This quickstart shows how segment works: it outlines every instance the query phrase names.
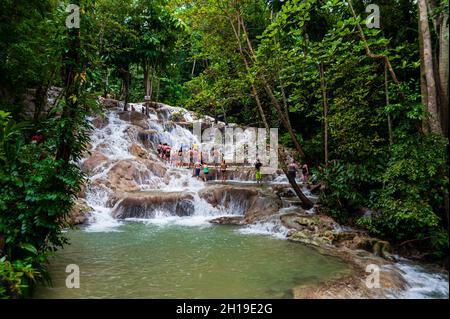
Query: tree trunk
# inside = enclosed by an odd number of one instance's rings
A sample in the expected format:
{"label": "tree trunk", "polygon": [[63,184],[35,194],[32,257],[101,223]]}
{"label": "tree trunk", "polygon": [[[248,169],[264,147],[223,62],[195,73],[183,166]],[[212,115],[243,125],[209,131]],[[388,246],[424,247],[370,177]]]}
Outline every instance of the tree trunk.
{"label": "tree trunk", "polygon": [[149,84],[149,88],[148,97],[149,95],[151,102],[153,99],[153,86],[154,74],[154,70],[152,66],[151,71]]}
{"label": "tree trunk", "polygon": [[[278,150],[278,154],[282,161],[281,166],[284,172],[295,192],[298,197],[305,207],[309,208],[313,207],[313,203],[305,196],[296,182],[296,181],[289,176],[286,167],[286,160],[284,154],[284,152],[280,146]],[[245,65],[247,72],[249,72],[250,68],[247,60],[244,54],[241,43],[240,34],[234,25],[231,17],[227,14],[229,20],[237,40],[239,48],[240,53]],[[265,125],[267,130],[269,130],[269,127],[265,118],[264,112],[261,105],[257,91],[255,87],[252,82],[252,88],[253,94],[257,103],[261,116],[264,120]],[[280,116],[284,115],[281,110],[278,105]],[[242,24],[239,23],[240,19],[238,14],[238,26]],[[295,139],[293,140],[298,142],[294,134]],[[304,154],[300,146],[300,151]],[[292,130],[289,131],[293,134]]]}
{"label": "tree trunk", "polygon": [[124,101],[124,111],[128,111],[128,107],[129,99],[130,96],[129,91],[131,79],[130,80],[131,76],[129,70],[127,69],[124,74],[124,92],[125,96]]}
{"label": "tree trunk", "polygon": [[[427,84],[425,74],[423,48],[423,37],[421,32],[419,32],[419,39],[420,61],[420,78],[421,98],[422,104],[425,110],[426,111],[428,103],[427,88]],[[423,132],[428,133],[429,133],[429,130],[427,118],[422,121],[422,128]],[[418,27],[420,31],[420,22],[419,20]]]}
{"label": "tree trunk", "polygon": [[103,97],[106,98],[107,98],[108,94],[109,76],[109,72],[107,68],[106,75],[106,76],[104,80],[104,88]]}
{"label": "tree trunk", "polygon": [[[67,46],[67,51],[63,56],[63,63],[64,67],[63,74],[63,80],[65,87],[65,104],[61,116],[61,120],[72,119],[78,106],[79,91],[80,83],[80,57],[79,53],[80,45],[80,30],[76,28],[68,29]],[[69,120],[62,130],[56,155],[56,160],[62,160],[65,164],[69,163],[72,152],[71,145],[75,128],[73,126],[73,121]],[[79,0],[73,3],[79,5]]]}
{"label": "tree trunk", "polygon": [[[293,130],[288,116],[286,117],[278,101],[274,95],[273,92],[264,76],[260,76],[263,83],[263,86],[272,103],[279,115],[283,125],[290,135],[298,154],[303,158],[305,158],[305,154]],[[237,10],[237,19],[239,24],[242,28],[247,44],[249,50],[251,54],[252,59],[256,62],[256,56],[253,47],[249,38],[247,30],[242,17],[238,9]],[[239,43],[240,41],[239,37],[238,39]]]}
{"label": "tree trunk", "polygon": [[425,0],[418,0],[419,16],[420,28],[419,32],[422,33],[423,41],[423,47],[424,69],[427,85],[427,108],[429,115],[429,124],[431,132],[439,134],[442,134],[442,129],[440,121],[440,115],[438,112],[438,108],[437,91],[434,70],[432,56],[431,36],[430,33],[428,20],[427,5]]}
{"label": "tree trunk", "polygon": [[[368,57],[376,59],[382,59],[387,67],[392,78],[397,85],[399,87],[400,87],[400,83],[392,66],[388,57],[384,55],[380,54],[374,54],[371,50],[369,46],[363,30],[360,24],[358,22],[357,26],[360,36],[364,43],[365,50]],[[356,13],[353,8],[351,0],[348,0],[348,4],[351,12],[354,18],[358,19]],[[403,94],[401,90],[400,93],[403,98]]]}
{"label": "tree trunk", "polygon": [[320,69],[321,87],[323,103],[324,128],[324,156],[325,164],[328,165],[328,117],[327,119],[328,111],[327,90],[325,80],[323,63],[320,63]]}
{"label": "tree trunk", "polygon": [[196,65],[196,59],[194,59],[193,65],[191,73],[191,77],[194,77]]}
{"label": "tree trunk", "polygon": [[147,61],[144,61],[143,65],[144,81],[145,96],[149,96],[150,94],[150,86],[149,69],[149,65]]}
{"label": "tree trunk", "polygon": [[160,79],[158,78],[156,78],[157,84],[156,98],[156,102],[160,101],[159,100],[160,88]]}
{"label": "tree trunk", "polygon": [[47,103],[47,97],[48,85],[45,85],[41,83],[36,90],[35,97],[35,108],[33,118],[34,123],[38,123],[41,114]]}
{"label": "tree trunk", "polygon": [[297,196],[300,200],[306,209],[312,208],[313,204],[309,198],[304,195],[294,178],[293,178],[289,175],[286,166],[287,159],[286,161],[285,151],[281,145],[278,150],[278,155],[282,162],[281,167],[289,182]]}
{"label": "tree trunk", "polygon": [[[228,18],[231,25],[237,41],[240,54],[245,66],[247,73],[250,74],[250,67],[246,57],[243,51],[242,45],[241,43],[239,34],[234,25],[232,20],[229,16]],[[259,113],[264,125],[269,132],[269,126],[264,113],[255,85],[251,82],[251,90],[257,104],[258,109]]]}
{"label": "tree trunk", "polygon": [[448,136],[449,120],[449,99],[448,92],[449,64],[449,36],[448,13],[444,11],[439,33],[439,65],[438,69],[439,75],[439,85],[441,100],[441,113],[440,111],[442,128],[445,135]]}
{"label": "tree trunk", "polygon": [[263,110],[262,105],[259,98],[256,88],[253,83],[252,85],[251,83],[252,95],[254,96],[258,109],[260,116],[264,126],[269,133],[270,129],[270,128],[266,119],[265,114]]}
{"label": "tree trunk", "polygon": [[[384,70],[384,74],[385,90],[386,101],[386,105],[389,105],[390,103],[388,85],[388,77],[387,68],[385,64]],[[391,117],[389,113],[387,115],[388,129],[389,141],[391,148],[393,144],[393,139],[392,126]]]}

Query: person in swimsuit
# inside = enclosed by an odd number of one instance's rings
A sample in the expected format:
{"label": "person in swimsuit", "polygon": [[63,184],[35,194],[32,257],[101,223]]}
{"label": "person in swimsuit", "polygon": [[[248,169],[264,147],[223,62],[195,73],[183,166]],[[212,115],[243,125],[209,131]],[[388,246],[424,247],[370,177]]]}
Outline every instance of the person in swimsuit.
{"label": "person in swimsuit", "polygon": [[288,175],[295,180],[297,171],[298,169],[298,165],[294,162],[296,161],[292,161],[288,166]]}
{"label": "person in swimsuit", "polygon": [[309,172],[309,168],[307,164],[305,163],[302,167],[302,179],[303,183],[307,184],[306,183],[308,182]]}
{"label": "person in swimsuit", "polygon": [[194,174],[197,179],[201,178],[200,177],[201,168],[202,166],[200,162],[196,162],[194,165]]}
{"label": "person in swimsuit", "polygon": [[222,160],[222,163],[220,164],[221,176],[222,182],[225,182],[226,181],[226,177],[227,167],[225,160]]}

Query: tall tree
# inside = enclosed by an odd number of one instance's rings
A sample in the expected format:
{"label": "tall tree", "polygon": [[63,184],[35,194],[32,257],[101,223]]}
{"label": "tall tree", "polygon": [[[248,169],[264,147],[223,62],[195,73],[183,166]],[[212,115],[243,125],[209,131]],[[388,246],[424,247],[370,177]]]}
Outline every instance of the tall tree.
{"label": "tall tree", "polygon": [[423,43],[422,48],[422,59],[427,90],[426,106],[429,114],[429,119],[428,124],[432,133],[442,134],[442,129],[440,117],[440,113],[438,107],[438,102],[437,89],[435,75],[435,70],[433,60],[433,52],[431,42],[431,35],[429,25],[428,9],[426,0],[418,0],[419,20],[420,31]]}

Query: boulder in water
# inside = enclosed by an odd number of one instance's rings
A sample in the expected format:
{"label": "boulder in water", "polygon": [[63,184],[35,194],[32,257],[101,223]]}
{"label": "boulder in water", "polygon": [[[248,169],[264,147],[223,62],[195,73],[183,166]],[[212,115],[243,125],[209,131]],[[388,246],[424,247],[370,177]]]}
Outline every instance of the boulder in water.
{"label": "boulder in water", "polygon": [[84,199],[78,199],[75,203],[65,220],[70,226],[73,226],[83,224],[87,222],[90,214],[93,210],[87,203]]}
{"label": "boulder in water", "polygon": [[81,166],[83,171],[87,173],[89,173],[93,171],[93,170],[101,165],[105,164],[108,160],[108,157],[97,151],[92,151],[90,156],[83,162]]}
{"label": "boulder in water", "polygon": [[150,177],[150,173],[146,167],[145,167],[137,161],[131,160],[121,160],[114,165],[109,171],[107,176],[110,187],[115,190],[125,191],[136,191],[140,189],[139,182],[147,179]]}
{"label": "boulder in water", "polygon": [[117,219],[134,218],[154,218],[157,213],[172,216],[191,216],[194,212],[193,195],[186,193],[154,193],[138,192],[136,193],[125,193],[113,209],[112,216]]}
{"label": "boulder in water", "polygon": [[129,147],[128,151],[133,155],[140,158],[144,159],[148,159],[148,155],[147,151],[138,145],[137,144],[133,144]]}
{"label": "boulder in water", "polygon": [[149,127],[147,121],[148,123],[148,116],[145,114],[140,112],[132,111],[124,111],[118,113],[120,119],[124,121],[129,122],[134,125],[138,126],[144,129],[148,129]]}
{"label": "boulder in water", "polygon": [[108,125],[109,123],[109,118],[105,116],[97,116],[91,121],[93,125],[96,129],[102,129]]}
{"label": "boulder in water", "polygon": [[209,222],[214,224],[227,225],[244,225],[245,223],[244,217],[240,216],[223,216],[225,217],[221,217],[210,220]]}
{"label": "boulder in water", "polygon": [[267,217],[276,213],[281,207],[281,202],[279,198],[271,192],[264,193],[262,190],[256,187],[239,187],[227,185],[215,185],[215,186],[207,188],[199,192],[199,196],[204,199],[210,204],[215,207],[222,207],[230,211],[234,214],[238,214],[245,217],[245,223],[250,223]]}
{"label": "boulder in water", "polygon": [[106,108],[116,108],[120,107],[120,101],[114,99],[106,98],[101,97],[99,100],[100,104]]}

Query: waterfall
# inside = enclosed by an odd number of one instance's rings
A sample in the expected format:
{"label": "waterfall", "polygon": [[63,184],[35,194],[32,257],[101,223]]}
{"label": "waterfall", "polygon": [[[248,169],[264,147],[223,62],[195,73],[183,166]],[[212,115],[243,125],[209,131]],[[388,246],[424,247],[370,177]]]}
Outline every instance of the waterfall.
{"label": "waterfall", "polygon": [[[122,112],[118,109],[107,109],[103,120],[104,124],[96,127],[91,134],[91,152],[99,158],[99,162],[90,163],[93,157],[88,157],[80,162],[81,166],[92,166],[89,172],[89,183],[85,196],[87,202],[93,210],[86,231],[96,232],[109,231],[117,231],[117,227],[123,222],[113,217],[112,212],[122,209],[120,206],[124,204],[124,197],[131,196],[144,198],[134,200],[133,205],[135,211],[143,211],[142,216],[125,218],[125,219],[161,225],[174,224],[197,226],[209,225],[208,220],[217,217],[240,214],[244,211],[239,207],[239,203],[233,203],[227,208],[220,206],[214,207],[199,196],[198,192],[206,187],[204,182],[193,177],[193,170],[188,168],[180,168],[165,162],[157,156],[156,147],[158,143],[168,143],[175,152],[182,147],[187,148],[195,143],[200,144],[196,136],[188,129],[172,121],[172,117],[176,112],[178,121],[188,123],[194,122],[195,116],[185,109],[173,107],[161,104],[157,111],[152,110],[148,117],[141,113],[144,104],[129,104],[137,111],[133,112]],[[175,211],[180,203],[152,203],[152,201],[164,201],[159,194],[163,194],[169,199],[177,194],[188,194],[194,212],[180,217]],[[130,151],[134,144],[145,150],[147,158],[143,159],[139,158]],[[164,176],[158,176],[151,165],[156,165],[165,171]],[[140,143],[139,136],[150,136],[145,143]],[[152,211],[143,212],[147,208]],[[95,121],[94,117],[88,120]],[[142,205],[138,206],[141,199]]]}

